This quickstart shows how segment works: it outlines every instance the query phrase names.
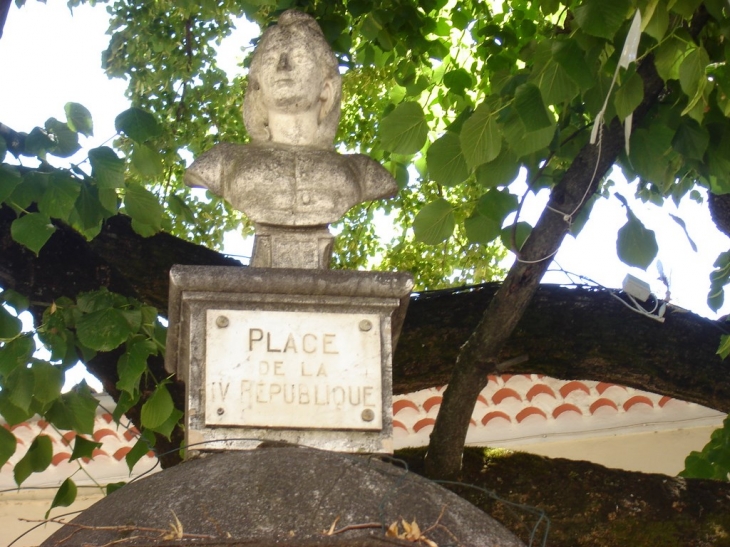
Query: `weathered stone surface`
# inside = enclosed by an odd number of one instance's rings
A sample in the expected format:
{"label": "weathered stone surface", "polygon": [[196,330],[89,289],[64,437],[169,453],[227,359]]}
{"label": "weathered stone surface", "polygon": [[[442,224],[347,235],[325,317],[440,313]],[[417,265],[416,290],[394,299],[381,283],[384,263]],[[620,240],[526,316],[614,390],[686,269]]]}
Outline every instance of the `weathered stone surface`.
{"label": "weathered stone surface", "polygon": [[195,450],[250,449],[265,439],[345,452],[392,453],[392,353],[399,335],[412,285],[411,275],[376,272],[175,266],[171,271],[170,307],[165,368],[186,382],[186,444],[197,444]]}
{"label": "weathered stone surface", "polygon": [[[424,536],[437,544],[489,547],[515,547],[523,545],[510,532],[477,508],[443,488],[398,466],[361,456],[349,456],[303,448],[276,446],[249,451],[217,454],[193,460],[126,486],[93,506],[45,541],[41,547],[101,546],[125,538],[124,545],[152,545],[162,541],[160,532],[142,530],[169,530],[177,517],[188,537],[176,540],[173,545],[197,544],[206,539],[210,545],[229,545],[251,540],[265,546],[276,541],[285,545],[377,545],[388,527],[401,519],[416,521]],[[335,522],[334,529],[364,525],[329,537],[324,536]]]}
{"label": "weathered stone surface", "polygon": [[253,143],[245,145],[221,143],[200,156],[185,173],[187,185],[204,187],[229,201],[233,207],[245,213],[255,223],[256,233],[252,262],[255,267],[327,269],[333,244],[326,225],[338,220],[354,205],[367,201],[394,196],[398,190],[395,180],[379,163],[362,154],[342,155],[334,151],[333,142],[340,116],[341,82],[337,60],[314,19],[303,13],[291,10],[281,15],[279,22],[264,33],[253,55],[244,105],[244,121]]}

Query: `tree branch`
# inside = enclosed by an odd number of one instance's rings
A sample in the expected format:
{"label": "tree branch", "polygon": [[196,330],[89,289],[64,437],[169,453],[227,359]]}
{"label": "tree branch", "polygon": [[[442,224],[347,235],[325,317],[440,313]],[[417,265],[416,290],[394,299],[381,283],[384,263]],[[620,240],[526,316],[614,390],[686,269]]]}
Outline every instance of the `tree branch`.
{"label": "tree branch", "polygon": [[[508,274],[502,287],[497,293],[474,331],[461,349],[430,438],[426,469],[427,474],[432,477],[453,477],[458,472],[471,414],[479,394],[486,384],[488,372],[495,371],[500,360],[499,354],[525,312],[542,278],[569,229],[563,214],[571,218],[578,214],[597,187],[600,180],[615,162],[624,145],[623,128],[615,118],[612,124],[606,127],[596,146],[587,144],[581,150],[558,184],[553,188],[549,202]],[[651,58],[646,58],[637,71],[644,83],[644,98],[633,114],[637,127],[658,100],[665,83],[657,73]],[[707,19],[707,13],[702,9],[691,26],[698,33]]]}

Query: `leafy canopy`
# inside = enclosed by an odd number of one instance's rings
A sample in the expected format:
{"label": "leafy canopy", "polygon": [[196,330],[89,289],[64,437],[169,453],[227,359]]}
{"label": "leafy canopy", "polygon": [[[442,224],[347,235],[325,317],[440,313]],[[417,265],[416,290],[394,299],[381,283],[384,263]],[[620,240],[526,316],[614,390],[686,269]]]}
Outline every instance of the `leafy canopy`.
{"label": "leafy canopy", "polygon": [[[94,128],[88,109],[70,102],[64,113],[25,134],[21,150],[0,138],[0,202],[17,213],[10,236],[37,255],[62,222],[92,240],[110,216],[125,213],[142,236],[163,230],[195,242],[220,247],[223,232],[248,222],[213,195],[197,200],[181,182],[186,161],[218,143],[247,141],[240,114],[245,78],[229,78],[215,63],[215,45],[233,32],[235,18],[245,16],[265,27],[284,9],[299,8],[316,16],[344,71],[344,104],[337,145],[344,149],[364,152],[381,161],[397,179],[401,192],[394,201],[356,208],[340,223],[335,262],[342,267],[374,266],[413,270],[420,288],[489,280],[502,273],[498,265],[506,247],[518,250],[532,228],[518,217],[520,198],[508,190],[522,172],[532,191],[555,186],[588,141],[599,113],[604,124],[627,123],[644,99],[645,83],[633,63],[618,65],[636,11],[641,14],[637,62],[653,64],[663,87],[662,95],[629,131],[629,145],[615,160],[628,179],[637,179],[637,194],[646,201],[680,200],[698,185],[718,194],[730,192],[730,70],[727,65],[728,8],[724,0],[512,0],[501,3],[472,0],[391,0],[382,3],[363,0],[266,0],[203,2],[163,0],[118,0],[110,4],[110,43],[102,58],[108,75],[127,78],[133,107],[115,118],[118,135],[113,144],[86,151],[87,160],[61,169],[48,159],[73,157]],[[33,330],[51,353],[49,361],[33,358],[37,341],[22,329],[15,313],[29,306],[22,296],[5,290],[0,315],[0,412],[11,425],[38,413],[57,427],[88,435],[95,404],[87,389],[60,394],[61,373],[79,358],[90,360],[96,352],[119,351],[117,388],[121,391],[118,413],[138,404],[145,433],[127,459],[131,465],[149,449],[153,431],[169,437],[179,419],[164,378],[151,378],[147,360],[163,351],[164,335],[154,308],[101,289],[70,300],[59,295]],[[658,253],[653,233],[627,208],[627,222],[617,235],[619,255],[629,264],[646,268]],[[15,471],[18,483],[48,465],[48,442],[40,436]],[[730,259],[722,254],[712,279],[711,305],[719,308],[730,273]],[[397,233],[391,241],[380,241],[373,220],[385,214],[393,220]],[[14,438],[0,427],[0,464],[15,452]],[[54,503],[65,505],[76,491],[72,481],[63,487]],[[11,154],[37,157],[37,167],[18,166]],[[79,441],[78,456],[87,454],[92,443]]]}

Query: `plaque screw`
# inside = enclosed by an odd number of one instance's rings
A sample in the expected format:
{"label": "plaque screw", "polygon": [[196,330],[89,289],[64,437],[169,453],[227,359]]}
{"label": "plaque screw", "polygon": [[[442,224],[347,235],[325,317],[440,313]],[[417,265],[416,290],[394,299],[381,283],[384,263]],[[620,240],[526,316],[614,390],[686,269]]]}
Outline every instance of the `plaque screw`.
{"label": "plaque screw", "polygon": [[217,414],[219,415],[223,415],[225,412],[224,408],[218,408],[217,410]]}
{"label": "plaque screw", "polygon": [[359,322],[359,328],[360,330],[365,332],[370,331],[372,327],[372,323],[368,320],[363,320]]}
{"label": "plaque screw", "polygon": [[225,316],[221,315],[216,318],[216,325],[220,328],[226,328],[229,324],[229,319]]}
{"label": "plaque screw", "polygon": [[361,416],[364,421],[369,422],[374,420],[375,416],[374,411],[370,409],[366,409],[362,411]]}

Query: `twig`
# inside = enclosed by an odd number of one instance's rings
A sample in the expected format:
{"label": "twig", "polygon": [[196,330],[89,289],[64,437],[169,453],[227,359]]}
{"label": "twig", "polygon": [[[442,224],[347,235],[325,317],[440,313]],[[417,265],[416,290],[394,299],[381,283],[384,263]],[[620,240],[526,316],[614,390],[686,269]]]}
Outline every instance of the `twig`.
{"label": "twig", "polygon": [[360,524],[348,525],[333,531],[326,535],[335,535],[346,532],[352,530],[375,528],[381,529],[382,527],[381,523],[364,523]]}
{"label": "twig", "polygon": [[[171,531],[168,529],[162,529],[147,527],[143,527],[132,525],[96,526],[79,524],[72,522],[65,522],[64,520],[55,518],[45,519],[32,519],[20,518],[19,520],[27,522],[44,524],[49,523],[53,523],[73,527],[84,530],[101,531],[132,532],[147,532],[161,534],[166,534]],[[216,537],[208,534],[200,534],[184,533],[182,539],[217,539]]]}

